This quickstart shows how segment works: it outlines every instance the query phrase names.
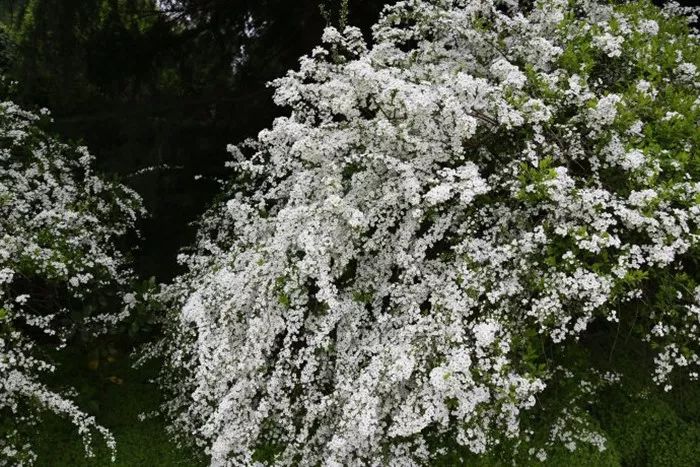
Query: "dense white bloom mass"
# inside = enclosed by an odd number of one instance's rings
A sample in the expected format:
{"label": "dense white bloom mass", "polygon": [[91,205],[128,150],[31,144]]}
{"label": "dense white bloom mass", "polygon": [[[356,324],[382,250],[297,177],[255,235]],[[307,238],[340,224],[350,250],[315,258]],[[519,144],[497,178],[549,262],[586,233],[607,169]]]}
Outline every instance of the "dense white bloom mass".
{"label": "dense white bloom mass", "polygon": [[[83,146],[76,148],[59,143],[40,129],[39,116],[22,110],[12,102],[2,102],[0,109],[0,465],[31,465],[35,459],[31,444],[31,433],[40,412],[47,411],[66,416],[75,424],[84,440],[87,454],[91,454],[91,437],[95,433],[102,435],[110,448],[114,450],[114,440],[109,432],[62,394],[54,391],[42,382],[41,375],[54,370],[45,357],[49,348],[61,348],[76,328],[82,331],[98,330],[120,318],[118,314],[92,312],[97,297],[104,301],[108,296],[107,290],[118,290],[126,286],[131,276],[117,245],[118,240],[133,229],[135,220],[143,211],[139,197],[126,187],[102,180],[91,169],[92,157]],[[111,304],[127,312],[129,305],[116,296]]]}
{"label": "dense white bloom mass", "polygon": [[[173,309],[167,337],[153,351],[166,356],[168,368],[161,377],[171,396],[165,407],[176,430],[208,449],[212,465],[425,465],[447,445],[460,445],[474,453],[485,453],[505,439],[526,440],[531,432],[523,429],[557,385],[573,378],[585,396],[594,390],[585,378],[616,385],[620,378],[592,370],[569,356],[592,328],[622,324],[659,350],[655,378],[666,385],[675,369],[699,366],[697,275],[700,179],[698,84],[688,64],[700,61],[698,44],[684,20],[645,3],[612,6],[592,1],[539,0],[527,7],[489,0],[408,0],[386,9],[373,31],[373,46],[366,46],[358,29],[326,30],[324,47],[301,59],[300,69],[275,82],[277,104],[292,110],[250,144],[231,148],[237,174],[226,200],[203,217],[196,250],[182,260],[190,270],[165,291]],[[574,451],[582,442],[604,450],[606,439],[588,425],[576,397],[545,430],[551,435],[543,448],[530,451],[540,461],[556,443]]]}

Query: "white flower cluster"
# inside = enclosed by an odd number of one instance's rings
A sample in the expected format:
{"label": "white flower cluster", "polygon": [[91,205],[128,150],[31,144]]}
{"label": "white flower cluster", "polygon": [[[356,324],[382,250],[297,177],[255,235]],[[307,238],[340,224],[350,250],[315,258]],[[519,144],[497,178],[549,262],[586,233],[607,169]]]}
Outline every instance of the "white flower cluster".
{"label": "white flower cluster", "polygon": [[[113,436],[62,394],[56,392],[41,382],[41,374],[53,371],[54,367],[42,359],[49,345],[60,349],[75,327],[98,328],[115,320],[116,316],[79,308],[91,297],[107,288],[118,291],[127,285],[131,275],[117,246],[119,239],[133,229],[136,220],[143,210],[139,197],[128,188],[105,181],[94,175],[91,168],[92,157],[84,147],[74,148],[60,143],[39,129],[39,116],[22,110],[12,102],[2,102],[0,106],[0,418],[13,421],[0,432],[0,465],[31,465],[35,459],[30,440],[26,438],[41,412],[48,411],[67,417],[75,424],[85,443],[86,452],[90,456],[92,433],[99,433],[113,451]],[[116,306],[123,300],[116,296]]]}
{"label": "white flower cluster", "polygon": [[[203,217],[197,250],[181,259],[189,269],[164,294],[173,309],[167,337],[152,349],[168,361],[161,380],[172,397],[164,407],[177,431],[207,449],[213,465],[427,465],[445,440],[479,453],[489,451],[504,438],[521,438],[523,414],[538,410],[537,398],[557,382],[551,355],[562,355],[592,327],[633,322],[637,335],[661,345],[658,380],[665,383],[676,366],[698,367],[698,298],[687,294],[691,258],[697,259],[700,216],[697,83],[688,80],[690,66],[674,74],[674,59],[659,65],[658,56],[682,47],[686,62],[700,60],[697,40],[691,35],[676,41],[668,22],[686,23],[645,3],[615,8],[592,1],[540,0],[522,10],[515,2],[447,0],[406,0],[386,9],[373,31],[373,46],[366,46],[358,29],[325,31],[326,46],[301,59],[300,69],[275,82],[277,103],[292,110],[250,144],[231,148],[237,173],[227,200]],[[551,440],[575,449],[578,441],[604,449],[605,439],[584,427],[576,407],[570,407],[551,428]],[[659,118],[672,110],[681,115],[667,122]],[[531,450],[538,460],[548,456],[544,450]]]}

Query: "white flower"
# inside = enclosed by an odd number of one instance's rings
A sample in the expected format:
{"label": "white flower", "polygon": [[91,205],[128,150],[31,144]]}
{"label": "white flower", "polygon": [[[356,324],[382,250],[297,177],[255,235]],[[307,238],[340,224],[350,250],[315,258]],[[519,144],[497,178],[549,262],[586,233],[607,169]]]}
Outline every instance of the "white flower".
{"label": "white flower", "polygon": [[612,35],[608,32],[606,32],[601,35],[593,37],[593,45],[601,49],[607,56],[613,58],[622,56],[622,45],[625,37]]}
{"label": "white flower", "polygon": [[638,25],[637,29],[639,32],[653,36],[658,35],[659,27],[657,22],[653,20],[641,20]]}
{"label": "white flower", "polygon": [[442,184],[432,188],[426,193],[425,198],[426,202],[430,205],[434,205],[442,203],[446,201],[451,198],[452,194],[452,186],[449,184]]}
{"label": "white flower", "polygon": [[684,80],[692,82],[696,79],[697,70],[697,66],[695,64],[687,62],[683,62],[676,67],[676,73]]}
{"label": "white flower", "polygon": [[644,155],[641,151],[637,150],[633,150],[626,153],[620,164],[623,169],[628,170],[635,170],[642,166],[646,160]]}
{"label": "white flower", "polygon": [[492,321],[485,322],[479,323],[473,327],[473,331],[475,336],[477,345],[481,347],[486,347],[492,344],[495,340],[496,336],[500,329],[500,325],[496,322]]}
{"label": "white flower", "polygon": [[527,80],[524,74],[514,65],[501,57],[490,66],[491,73],[499,79],[504,86],[510,86],[516,89],[520,89],[523,87]]}
{"label": "white flower", "polygon": [[589,111],[589,124],[594,131],[597,131],[613,123],[617,115],[617,106],[622,100],[619,95],[612,93],[599,99],[597,106]]}

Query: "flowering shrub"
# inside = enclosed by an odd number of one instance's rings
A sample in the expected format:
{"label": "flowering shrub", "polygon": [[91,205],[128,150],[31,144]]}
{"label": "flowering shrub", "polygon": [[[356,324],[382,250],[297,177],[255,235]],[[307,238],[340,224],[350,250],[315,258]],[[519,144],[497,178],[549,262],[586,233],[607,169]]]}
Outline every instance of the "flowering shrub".
{"label": "flowering shrub", "polygon": [[451,0],[407,0],[387,8],[373,30],[373,46],[367,47],[358,29],[325,30],[324,45],[301,59],[300,69],[274,82],[276,103],[292,110],[252,142],[231,149],[236,174],[225,199],[203,217],[196,250],[180,259],[189,269],[164,294],[172,309],[167,337],[149,352],[168,358],[162,381],[171,396],[165,407],[175,431],[207,448],[213,465],[427,465],[455,444],[479,455],[506,443],[518,452],[539,439],[525,454],[543,462],[552,449],[606,448],[606,440],[584,410],[601,385],[625,383],[619,374],[598,369],[580,344],[596,329],[626,329],[655,349],[654,380],[668,390],[674,378],[697,379],[700,296],[697,270],[700,215],[700,152],[698,73],[700,47],[683,9],[673,5],[661,11],[646,1],[615,5],[592,1],[541,0],[529,3]]}
{"label": "flowering shrub", "polygon": [[[87,455],[91,454],[90,440],[95,431],[104,437],[110,448],[114,449],[114,441],[110,433],[75,405],[65,394],[54,391],[41,381],[41,375],[54,369],[46,356],[51,347],[60,349],[74,333],[99,331],[116,322],[133,306],[133,295],[110,297],[107,291],[123,289],[131,279],[131,274],[117,245],[118,241],[133,229],[136,219],[143,211],[139,197],[126,187],[99,179],[91,169],[92,157],[84,147],[73,147],[60,143],[41,130],[38,122],[42,117],[22,110],[12,102],[0,103],[0,465],[30,465],[35,459],[29,439],[42,411],[50,411],[70,418],[84,439]],[[108,313],[110,305],[122,308],[121,313]]]}

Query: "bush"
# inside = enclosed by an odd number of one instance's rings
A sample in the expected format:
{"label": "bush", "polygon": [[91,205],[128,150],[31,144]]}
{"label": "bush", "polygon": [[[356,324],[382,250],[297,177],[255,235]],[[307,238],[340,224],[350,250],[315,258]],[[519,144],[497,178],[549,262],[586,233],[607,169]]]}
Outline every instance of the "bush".
{"label": "bush", "polygon": [[91,166],[93,159],[85,148],[62,144],[41,129],[46,112],[39,116],[21,109],[11,102],[0,103],[0,465],[28,465],[36,459],[30,441],[43,410],[70,418],[84,440],[87,454],[91,454],[91,439],[95,431],[105,438],[110,448],[114,449],[112,435],[70,400],[71,392],[52,389],[42,381],[43,375],[54,370],[48,354],[63,347],[74,337],[103,331],[126,316],[134,305],[134,294],[124,294],[133,279],[119,241],[133,233],[136,220],[143,210],[139,196],[125,186],[103,180],[94,174]]}
{"label": "bush", "polygon": [[604,409],[596,411],[602,427],[615,446],[624,461],[621,465],[634,466],[642,465],[651,466],[690,466],[695,464],[700,454],[700,426],[686,421],[679,417],[672,407],[652,391],[630,395],[626,395],[621,390],[604,394],[602,405]]}
{"label": "bush", "polygon": [[204,215],[195,251],[181,258],[188,269],[163,295],[171,310],[167,337],[149,352],[167,358],[161,380],[170,397],[164,408],[182,439],[205,447],[214,465],[425,465],[448,454],[449,445],[485,456],[511,445],[510,459],[561,460],[562,452],[586,452],[591,464],[615,464],[618,454],[604,451],[610,442],[587,413],[600,387],[620,384],[620,375],[597,366],[583,347],[592,335],[604,335],[612,354],[620,334],[644,340],[655,353],[654,381],[669,391],[677,378],[697,379],[700,288],[697,283],[700,212],[698,38],[677,6],[661,10],[644,1],[617,5],[593,1],[477,2],[456,0],[406,1],[385,9],[368,47],[358,29],[325,30],[324,45],[300,60],[300,69],[274,82],[276,103],[292,111],[253,141],[231,149],[235,174],[223,200]]}

